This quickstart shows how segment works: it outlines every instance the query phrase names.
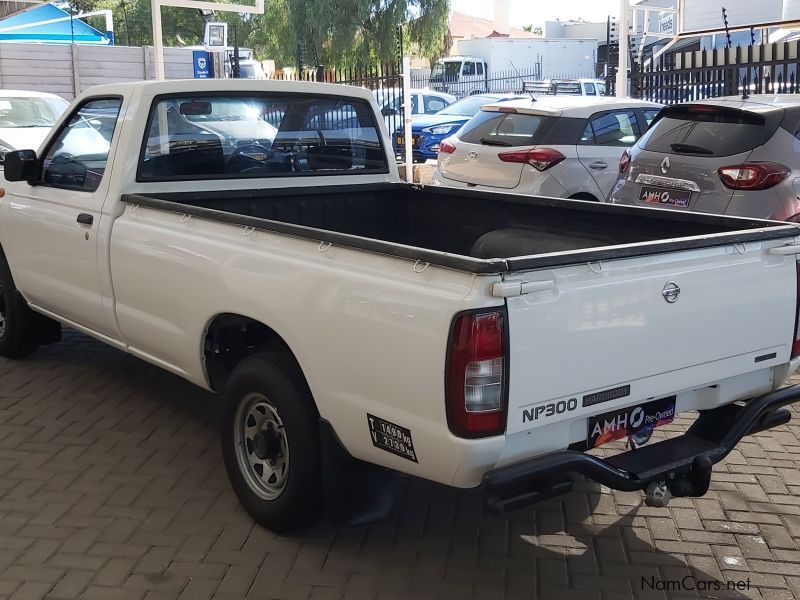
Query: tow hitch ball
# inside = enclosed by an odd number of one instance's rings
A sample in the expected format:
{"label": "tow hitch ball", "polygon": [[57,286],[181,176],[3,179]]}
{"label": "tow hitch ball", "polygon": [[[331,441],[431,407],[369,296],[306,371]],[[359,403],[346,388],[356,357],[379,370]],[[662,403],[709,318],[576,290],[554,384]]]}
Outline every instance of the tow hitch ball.
{"label": "tow hitch ball", "polygon": [[694,458],[689,473],[683,476],[667,481],[650,482],[645,491],[646,496],[645,501],[647,506],[658,507],[666,507],[672,497],[699,497],[705,495],[709,488],[712,469],[712,462],[706,455],[699,455]]}

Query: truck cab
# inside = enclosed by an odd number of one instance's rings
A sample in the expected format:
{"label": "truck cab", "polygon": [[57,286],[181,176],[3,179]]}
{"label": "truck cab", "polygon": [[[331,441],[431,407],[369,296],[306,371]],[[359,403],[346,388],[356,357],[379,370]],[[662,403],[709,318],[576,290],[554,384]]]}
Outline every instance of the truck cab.
{"label": "truck cab", "polygon": [[461,96],[487,92],[488,90],[487,84],[488,66],[483,59],[469,56],[456,56],[438,60],[433,67],[430,78],[431,89]]}

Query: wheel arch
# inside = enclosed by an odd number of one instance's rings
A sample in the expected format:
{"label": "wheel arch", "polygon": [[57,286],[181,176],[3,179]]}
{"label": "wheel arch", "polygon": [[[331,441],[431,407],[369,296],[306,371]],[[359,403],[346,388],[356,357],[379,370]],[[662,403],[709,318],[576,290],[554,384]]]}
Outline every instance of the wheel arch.
{"label": "wheel arch", "polygon": [[205,375],[210,388],[217,392],[222,392],[229,377],[233,370],[242,360],[256,353],[268,353],[275,356],[282,365],[301,377],[308,387],[308,381],[296,355],[284,338],[273,328],[259,320],[239,313],[218,313],[209,320],[204,331],[201,349],[203,354]]}

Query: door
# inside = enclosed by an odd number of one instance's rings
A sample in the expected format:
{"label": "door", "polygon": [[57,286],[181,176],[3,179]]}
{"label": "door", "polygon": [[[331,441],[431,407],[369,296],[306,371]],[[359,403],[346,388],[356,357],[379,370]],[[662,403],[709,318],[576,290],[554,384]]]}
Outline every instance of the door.
{"label": "door", "polygon": [[116,97],[88,99],[77,108],[43,152],[41,174],[36,185],[21,183],[15,187],[10,210],[6,212],[9,243],[16,282],[31,303],[102,334],[115,336],[113,309],[110,305],[110,277],[100,275],[106,271],[100,267],[107,263],[107,246],[98,233],[111,222],[103,223],[102,211],[108,190],[107,164],[122,100]]}
{"label": "door", "polygon": [[617,178],[619,161],[625,149],[633,145],[640,135],[635,110],[631,109],[598,112],[590,117],[577,148],[578,157],[597,185],[604,199],[608,196]]}

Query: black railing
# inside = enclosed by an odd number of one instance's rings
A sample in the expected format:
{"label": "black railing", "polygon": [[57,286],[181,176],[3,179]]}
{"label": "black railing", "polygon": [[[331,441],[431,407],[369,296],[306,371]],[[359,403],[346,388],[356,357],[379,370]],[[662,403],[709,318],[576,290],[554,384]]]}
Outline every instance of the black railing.
{"label": "black railing", "polygon": [[[800,83],[798,79],[800,64],[799,42],[795,40],[787,42],[677,53],[670,57],[662,56],[657,60],[646,62],[644,66],[632,65],[629,81],[630,93],[632,97],[670,104],[716,97],[780,93],[791,94],[800,93]],[[609,77],[606,84],[612,95],[615,90],[614,77]]]}

